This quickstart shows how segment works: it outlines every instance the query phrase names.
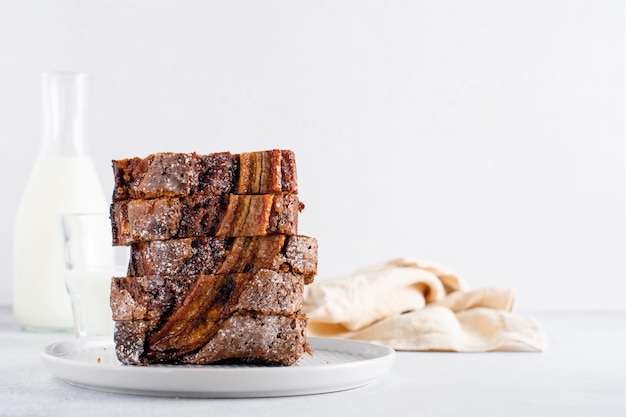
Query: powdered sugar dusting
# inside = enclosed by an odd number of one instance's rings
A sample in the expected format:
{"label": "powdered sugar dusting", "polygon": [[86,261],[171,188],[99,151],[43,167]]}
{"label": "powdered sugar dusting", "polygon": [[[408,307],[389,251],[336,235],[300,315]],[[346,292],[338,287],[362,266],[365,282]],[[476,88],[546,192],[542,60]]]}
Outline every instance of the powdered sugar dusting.
{"label": "powdered sugar dusting", "polygon": [[[113,278],[111,289],[111,304],[116,322],[115,340],[118,359],[127,364],[174,363],[205,364],[228,360],[290,366],[309,348],[306,342],[306,317],[301,313],[304,285],[312,282],[317,270],[317,240],[297,235],[298,214],[304,205],[298,201],[295,159],[292,151],[271,150],[234,155],[227,152],[204,155],[193,153],[157,153],[147,157],[113,162],[115,178],[114,203],[110,209],[115,244],[132,244],[129,272],[134,278]],[[242,239],[233,244],[229,237]],[[171,329],[178,329],[168,336]]]}

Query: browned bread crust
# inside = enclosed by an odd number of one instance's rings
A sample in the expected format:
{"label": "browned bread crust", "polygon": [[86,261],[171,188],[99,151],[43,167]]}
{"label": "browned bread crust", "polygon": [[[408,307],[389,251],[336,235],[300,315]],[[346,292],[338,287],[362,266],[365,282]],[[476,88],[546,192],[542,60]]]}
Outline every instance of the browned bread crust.
{"label": "browned bread crust", "polygon": [[287,150],[268,150],[236,154],[226,152],[201,155],[194,153],[160,153],[152,154],[145,158],[134,158],[112,161],[115,182],[112,201],[131,199],[149,199],[163,197],[202,195],[290,193],[297,193],[297,178],[294,152]]}
{"label": "browned bread crust", "polygon": [[297,194],[230,195],[212,196],[167,197],[148,200],[125,200],[112,203],[110,213],[114,245],[129,245],[136,242],[204,236],[232,237],[239,236],[262,236],[274,234],[297,235],[298,213],[305,207],[298,199]]}
{"label": "browned bread crust", "polygon": [[255,272],[261,269],[270,269],[276,271],[292,272],[303,276],[306,284],[312,283],[317,271],[318,246],[315,238],[303,236],[270,235],[253,237],[200,237],[135,243],[131,246],[128,276],[165,275],[171,276],[182,275],[217,274]]}
{"label": "browned bread crust", "polygon": [[295,158],[291,150],[269,150],[236,154],[226,152],[203,155],[192,153],[156,153],[147,157],[112,161],[115,181],[110,214],[114,245],[131,245],[131,256],[127,277],[116,277],[111,280],[111,308],[116,325],[114,337],[118,359],[125,364],[136,365],[159,364],[209,364],[219,362],[239,362],[272,365],[292,365],[305,352],[312,353],[306,341],[306,316],[301,312],[305,285],[312,282],[317,270],[317,240],[297,234],[298,214],[305,206],[299,202]]}
{"label": "browned bread crust", "polygon": [[201,319],[222,319],[236,312],[251,312],[269,315],[286,315],[298,312],[302,308],[304,285],[304,279],[300,274],[284,273],[264,269],[254,273],[215,275],[122,277],[112,278],[110,300],[113,320],[118,321],[141,320],[158,320],[162,323],[169,321],[185,321]]}
{"label": "browned bread crust", "polygon": [[[141,365],[161,363],[178,364],[209,364],[217,362],[239,362],[272,365],[292,365],[306,352],[310,352],[310,348],[306,340],[306,318],[303,314],[283,315],[235,314],[225,319],[203,319],[169,323],[164,326],[157,320],[137,320],[116,322],[115,333],[116,355],[122,363],[130,365]],[[189,329],[189,331],[177,332],[179,328]]]}

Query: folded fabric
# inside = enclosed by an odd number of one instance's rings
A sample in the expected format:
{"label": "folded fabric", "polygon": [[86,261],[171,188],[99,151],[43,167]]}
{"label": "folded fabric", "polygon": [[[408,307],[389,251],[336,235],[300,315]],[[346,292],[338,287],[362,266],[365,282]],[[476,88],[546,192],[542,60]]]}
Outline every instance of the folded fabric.
{"label": "folded fabric", "polygon": [[471,290],[463,279],[444,266],[403,258],[399,258],[386,263],[358,271],[348,276],[336,279],[319,280],[309,286],[305,295],[304,310],[308,317],[307,331],[309,336],[346,338],[386,345],[398,350],[411,351],[446,351],[469,352],[504,351],[544,351],[547,347],[546,336],[537,322],[532,318],[512,314],[514,296],[511,289],[499,287]]}

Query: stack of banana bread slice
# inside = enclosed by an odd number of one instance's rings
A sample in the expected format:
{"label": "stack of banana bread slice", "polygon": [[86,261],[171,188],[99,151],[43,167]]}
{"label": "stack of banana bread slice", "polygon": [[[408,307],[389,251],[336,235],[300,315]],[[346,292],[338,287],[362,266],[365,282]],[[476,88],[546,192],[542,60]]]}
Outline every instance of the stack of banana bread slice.
{"label": "stack of banana bread slice", "polygon": [[203,155],[192,153],[158,153],[147,157],[112,161],[115,183],[110,213],[114,245],[130,245],[130,260],[126,277],[113,277],[111,285],[111,309],[116,323],[114,336],[117,357],[124,364],[142,365],[156,363],[191,364],[207,364],[219,362],[238,362],[271,365],[291,365],[305,352],[311,352],[306,339],[306,317],[301,311],[305,286],[313,281],[317,271],[317,240],[298,234],[298,214],[305,207],[298,199],[295,155],[285,149],[236,154],[226,152]]}

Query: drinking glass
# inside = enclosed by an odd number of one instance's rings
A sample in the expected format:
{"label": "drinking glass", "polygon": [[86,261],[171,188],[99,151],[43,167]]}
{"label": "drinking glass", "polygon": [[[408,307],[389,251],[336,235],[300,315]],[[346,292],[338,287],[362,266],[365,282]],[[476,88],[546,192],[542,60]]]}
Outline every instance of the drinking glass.
{"label": "drinking glass", "polygon": [[66,287],[71,300],[75,335],[79,337],[112,335],[114,327],[110,305],[110,287],[112,276],[125,276],[128,263],[128,247],[112,247],[111,224],[107,213],[76,213],[61,215],[65,265],[64,276]]}

